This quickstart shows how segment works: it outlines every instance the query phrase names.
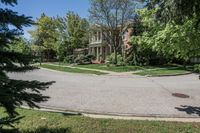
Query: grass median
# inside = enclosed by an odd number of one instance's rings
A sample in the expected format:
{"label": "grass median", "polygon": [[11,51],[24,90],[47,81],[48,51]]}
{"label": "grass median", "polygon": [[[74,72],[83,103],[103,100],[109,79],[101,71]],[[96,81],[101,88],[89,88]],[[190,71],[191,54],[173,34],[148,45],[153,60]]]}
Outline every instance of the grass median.
{"label": "grass median", "polygon": [[[79,115],[70,115],[66,114],[58,113],[43,112],[23,109],[17,109],[17,111],[20,115],[25,117],[17,124],[15,124],[15,127],[19,129],[19,132],[13,131],[13,132],[6,127],[3,127],[3,129],[7,129],[7,132],[12,133],[159,133],[198,133],[200,130],[200,123],[191,123],[171,122],[151,121],[147,121],[125,120],[103,119],[98,119],[90,118]],[[0,109],[0,114],[2,115],[4,114],[2,109]]]}
{"label": "grass median", "polygon": [[65,66],[56,66],[47,64],[43,64],[40,66],[39,67],[50,69],[53,70],[66,72],[75,73],[91,74],[100,75],[106,74],[108,73],[102,72],[101,72],[93,70],[85,70],[77,68],[73,68]]}

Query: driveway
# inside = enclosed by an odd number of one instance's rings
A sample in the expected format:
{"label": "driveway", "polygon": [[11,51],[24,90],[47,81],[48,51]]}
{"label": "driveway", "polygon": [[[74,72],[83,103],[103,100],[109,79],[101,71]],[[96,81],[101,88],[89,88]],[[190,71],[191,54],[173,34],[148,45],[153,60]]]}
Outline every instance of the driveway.
{"label": "driveway", "polygon": [[[49,81],[57,81],[50,88],[43,93],[46,95],[51,97],[48,102],[40,104],[41,106],[51,108],[64,110],[69,111],[74,111],[99,114],[107,114],[127,116],[145,116],[168,117],[200,117],[200,80],[198,79],[198,75],[193,74],[180,76],[162,77],[145,77],[133,75],[123,75],[107,75],[99,76],[83,74],[79,74],[59,72],[43,69],[25,73],[13,73],[9,74],[11,78],[18,79],[30,80]],[[185,94],[191,96],[188,98],[181,98],[172,96],[172,93],[178,93]]]}

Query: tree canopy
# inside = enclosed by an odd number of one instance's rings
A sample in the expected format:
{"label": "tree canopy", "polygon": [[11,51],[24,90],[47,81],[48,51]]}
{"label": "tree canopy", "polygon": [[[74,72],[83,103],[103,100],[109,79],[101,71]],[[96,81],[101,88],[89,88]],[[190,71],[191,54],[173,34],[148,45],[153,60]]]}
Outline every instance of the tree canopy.
{"label": "tree canopy", "polygon": [[200,23],[200,1],[198,0],[144,0],[142,1],[146,1],[147,5],[149,8],[150,9],[154,9],[158,7],[158,11],[157,9],[155,16],[156,15],[157,20],[159,20],[166,23],[170,21],[172,21],[176,23],[177,24],[184,24],[184,23],[187,19],[191,19],[196,18],[194,27],[195,26],[196,28]]}
{"label": "tree canopy", "polygon": [[196,23],[196,19],[195,18],[191,19],[186,19],[181,26],[173,22],[170,21],[165,24],[158,21],[157,22],[154,16],[158,12],[156,11],[160,9],[159,8],[155,9],[149,9],[145,8],[141,10],[138,12],[142,19],[142,22],[145,28],[145,30],[142,35],[137,36],[133,36],[132,39],[133,42],[146,47],[153,49],[153,50],[163,54],[167,57],[173,59],[173,58],[182,59],[186,61],[188,61],[191,57],[195,57],[200,56],[200,52],[199,51],[200,47],[199,43],[200,39],[200,35],[199,28],[197,30],[195,27]]}
{"label": "tree canopy", "polygon": [[35,30],[31,31],[30,32],[30,33],[32,37],[33,44],[34,44],[40,47],[41,50],[45,51],[47,59],[48,60],[50,60],[50,55],[52,51],[56,52],[57,48],[57,46],[56,44],[58,40],[59,33],[57,29],[57,21],[53,18],[47,16],[43,13],[40,18],[38,18],[36,23],[37,25]]}

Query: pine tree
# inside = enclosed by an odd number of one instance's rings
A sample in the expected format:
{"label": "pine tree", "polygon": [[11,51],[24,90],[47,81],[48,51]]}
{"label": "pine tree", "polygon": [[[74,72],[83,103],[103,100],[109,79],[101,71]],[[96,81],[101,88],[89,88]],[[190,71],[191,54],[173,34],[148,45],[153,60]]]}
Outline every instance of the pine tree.
{"label": "pine tree", "polygon": [[[0,107],[5,109],[5,111],[9,116],[2,118],[0,116],[0,125],[4,125],[4,124],[12,126],[12,123],[20,119],[15,109],[25,103],[30,107],[38,107],[37,103],[45,101],[48,99],[48,96],[44,96],[39,92],[46,89],[54,82],[45,82],[47,83],[36,81],[29,81],[10,79],[7,75],[8,72],[24,72],[37,69],[29,64],[33,58],[25,53],[19,53],[11,51],[7,48],[12,44],[12,42],[17,40],[22,34],[23,30],[23,26],[30,26],[33,22],[30,17],[26,17],[25,15],[19,15],[18,13],[6,8],[0,8]],[[0,3],[7,5],[14,6],[17,4],[17,0],[1,0]]]}

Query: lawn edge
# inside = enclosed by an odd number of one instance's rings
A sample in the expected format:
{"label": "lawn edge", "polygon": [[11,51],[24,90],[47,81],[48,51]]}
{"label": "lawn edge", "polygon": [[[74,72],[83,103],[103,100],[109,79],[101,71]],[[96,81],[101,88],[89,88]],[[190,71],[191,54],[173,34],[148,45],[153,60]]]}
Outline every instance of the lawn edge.
{"label": "lawn edge", "polygon": [[[66,71],[62,71],[54,69],[52,69],[40,66],[36,66],[41,69],[45,69],[51,71],[57,72],[70,73],[76,74],[91,75],[99,76],[102,75],[106,75],[109,74],[104,72],[92,70],[85,70],[85,71],[90,71],[101,73],[102,74],[88,73],[74,72],[72,72],[68,71],[70,72]],[[83,69],[81,69],[73,67],[68,66],[64,66],[64,67],[65,68],[76,69],[83,70],[84,71]],[[63,67],[63,66],[54,66],[56,67]],[[50,65],[52,64],[44,64],[46,65]],[[53,66],[55,65],[52,65]]]}
{"label": "lawn edge", "polygon": [[136,114],[126,114],[108,113],[106,115],[105,111],[104,113],[96,112],[85,111],[83,110],[81,111],[67,110],[59,108],[43,106],[40,106],[40,108],[31,108],[27,106],[22,106],[19,108],[25,109],[38,111],[47,112],[58,113],[62,113],[63,115],[67,114],[68,115],[76,115],[88,117],[93,118],[111,119],[131,120],[141,120],[158,121],[163,121],[186,122],[200,122],[200,117],[183,117],[176,115],[166,115],[152,114],[148,115]]}

